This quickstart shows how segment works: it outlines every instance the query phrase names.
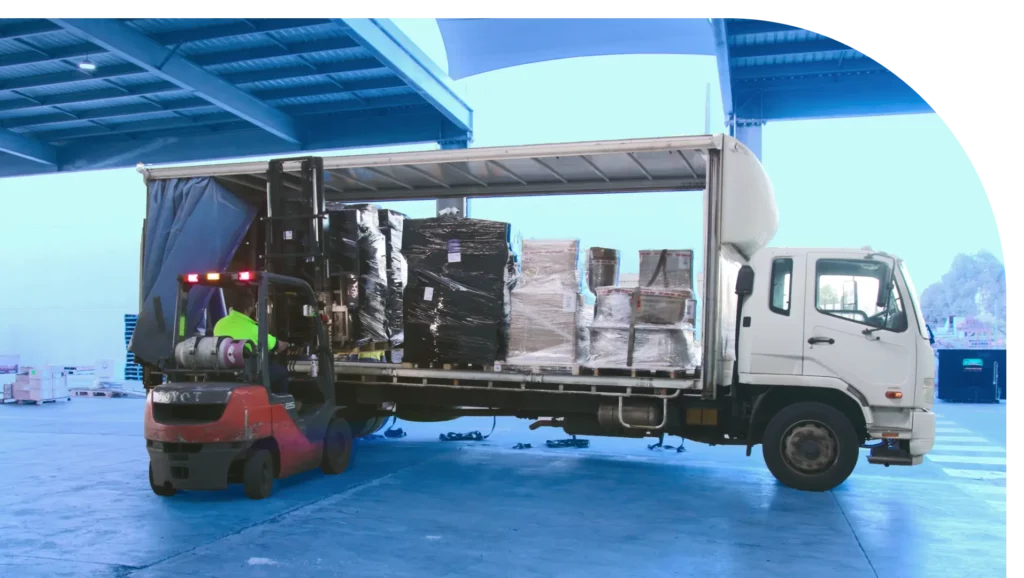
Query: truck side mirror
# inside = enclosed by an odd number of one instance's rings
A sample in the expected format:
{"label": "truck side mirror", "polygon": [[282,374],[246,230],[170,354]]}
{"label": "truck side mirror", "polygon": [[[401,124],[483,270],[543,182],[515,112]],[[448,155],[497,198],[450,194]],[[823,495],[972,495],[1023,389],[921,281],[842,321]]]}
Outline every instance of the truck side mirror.
{"label": "truck side mirror", "polygon": [[888,306],[889,298],[894,278],[892,273],[887,266],[884,266],[884,274],[879,280],[879,286],[876,301],[876,308],[884,308]]}
{"label": "truck side mirror", "polygon": [[748,296],[753,293],[754,285],[754,271],[749,265],[744,265],[739,270],[736,282],[735,293],[741,296]]}
{"label": "truck side mirror", "polygon": [[935,340],[933,332],[930,326],[926,324],[926,328],[928,332],[930,345],[934,345],[935,344]]}

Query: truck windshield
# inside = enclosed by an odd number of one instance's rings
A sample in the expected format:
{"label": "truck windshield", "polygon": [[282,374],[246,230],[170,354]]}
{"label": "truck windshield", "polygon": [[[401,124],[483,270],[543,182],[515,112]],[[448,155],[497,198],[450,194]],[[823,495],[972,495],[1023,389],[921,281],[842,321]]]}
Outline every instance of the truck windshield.
{"label": "truck windshield", "polygon": [[909,300],[914,313],[915,318],[917,321],[919,332],[923,338],[928,339],[927,329],[927,325],[918,301],[918,293],[914,285],[908,270],[904,262],[900,259],[899,264],[899,269],[909,293]]}

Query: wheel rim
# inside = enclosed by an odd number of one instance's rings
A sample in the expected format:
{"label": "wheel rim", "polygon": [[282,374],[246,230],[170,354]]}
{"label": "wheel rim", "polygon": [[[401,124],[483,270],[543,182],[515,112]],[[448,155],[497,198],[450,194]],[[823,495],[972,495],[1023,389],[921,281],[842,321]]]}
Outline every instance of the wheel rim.
{"label": "wheel rim", "polygon": [[809,475],[820,474],[830,469],[838,461],[839,453],[839,446],[837,438],[832,429],[820,422],[807,420],[795,423],[788,428],[782,437],[781,446],[783,459],[789,467],[798,472]]}

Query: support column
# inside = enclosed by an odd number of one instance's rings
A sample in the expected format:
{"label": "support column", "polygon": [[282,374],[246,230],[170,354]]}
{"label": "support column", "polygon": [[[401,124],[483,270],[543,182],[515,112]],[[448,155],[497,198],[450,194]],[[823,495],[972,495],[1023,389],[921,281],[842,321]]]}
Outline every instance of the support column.
{"label": "support column", "polygon": [[763,161],[762,154],[762,128],[765,122],[761,121],[744,120],[736,122],[734,130],[734,136],[752,151],[758,159]]}
{"label": "support column", "polygon": [[[470,210],[470,199],[463,197],[436,199],[436,213],[439,217],[444,212],[454,209],[459,217],[468,218]],[[442,150],[447,150],[464,149],[468,148],[468,141],[442,141],[440,144]]]}

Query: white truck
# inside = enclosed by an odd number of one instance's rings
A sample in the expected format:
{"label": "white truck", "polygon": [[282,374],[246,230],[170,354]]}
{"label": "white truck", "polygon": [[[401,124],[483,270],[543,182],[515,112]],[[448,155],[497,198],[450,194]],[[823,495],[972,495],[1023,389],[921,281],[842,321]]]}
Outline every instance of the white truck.
{"label": "white truck", "polygon": [[[935,434],[933,353],[916,294],[905,264],[898,257],[870,249],[768,248],[779,224],[773,187],[760,162],[744,145],[729,136],[713,135],[582,143],[328,157],[185,167],[140,167],[150,189],[149,221],[154,220],[154,195],[170,180],[211,178],[250,200],[266,220],[268,201],[280,187],[305,191],[315,199],[380,203],[397,200],[666,191],[704,194],[703,292],[698,304],[702,361],[693,372],[642,372],[613,375],[414,368],[407,365],[337,361],[334,365],[337,399],[344,400],[350,419],[367,425],[357,431],[369,434],[391,414],[407,420],[437,421],[465,416],[498,415],[537,419],[573,434],[639,437],[669,434],[713,445],[761,446],[769,470],[784,484],[801,490],[827,491],[844,482],[859,460],[861,446],[873,444],[867,462],[885,465],[918,465],[933,445]],[[255,225],[246,235],[249,252],[225,245],[219,267],[263,268]],[[162,381],[158,365],[136,351],[145,363],[147,387]],[[314,364],[298,360],[291,362],[292,373],[308,373]],[[143,270],[159,270],[143,256]],[[218,245],[193,239],[193,247]],[[147,308],[145,279],[141,308]]]}

